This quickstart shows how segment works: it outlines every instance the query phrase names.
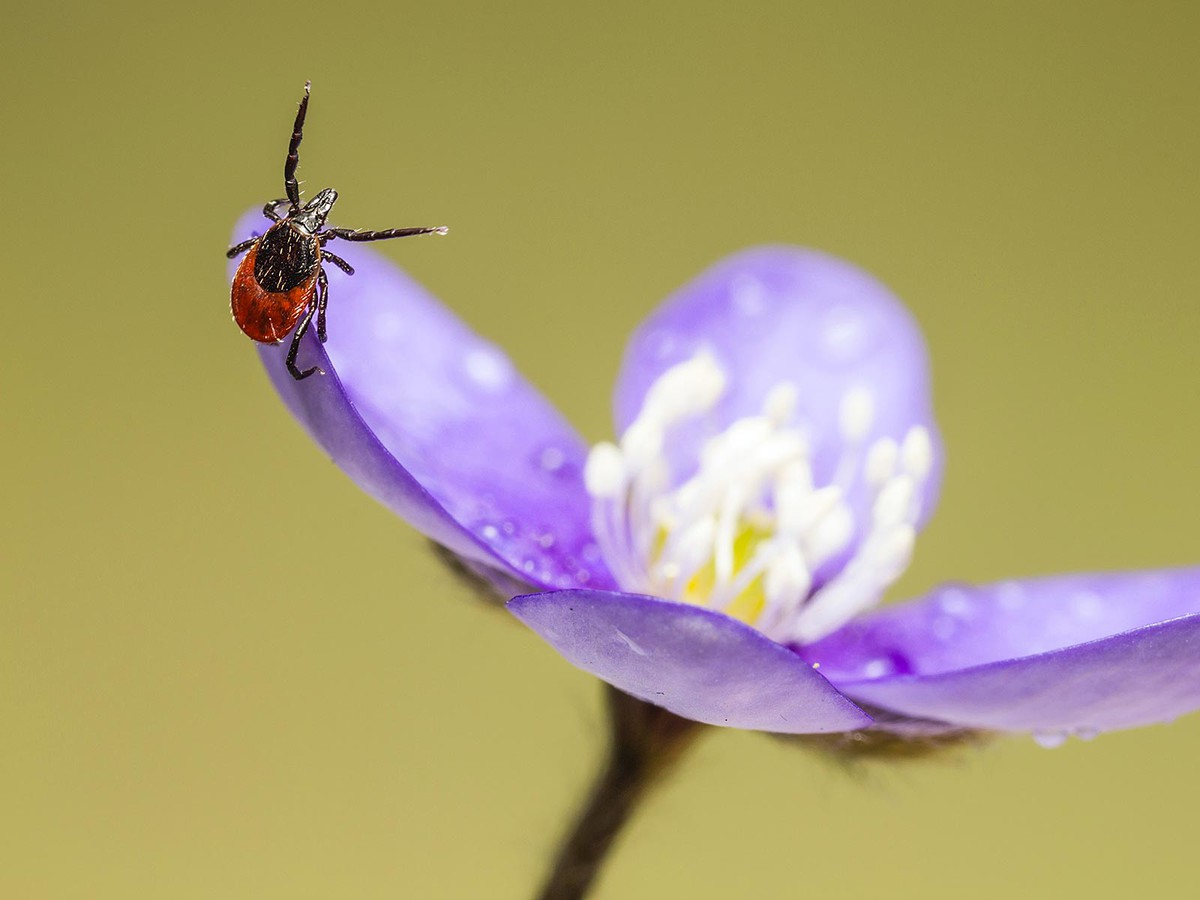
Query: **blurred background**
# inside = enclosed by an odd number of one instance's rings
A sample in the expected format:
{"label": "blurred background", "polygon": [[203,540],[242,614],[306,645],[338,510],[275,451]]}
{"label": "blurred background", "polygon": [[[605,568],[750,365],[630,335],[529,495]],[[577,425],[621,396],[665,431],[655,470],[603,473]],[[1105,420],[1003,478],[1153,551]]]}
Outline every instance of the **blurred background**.
{"label": "blurred background", "polygon": [[[449,238],[381,247],[511,356],[593,441],[609,436],[608,397],[625,336],[659,299],[727,252],[762,241],[807,244],[850,258],[889,285],[912,307],[927,336],[949,461],[942,503],[895,597],[916,594],[947,578],[980,581],[1061,571],[1165,566],[1200,562],[1196,342],[1200,321],[1197,6],[1183,3],[316,3],[7,4],[0,42],[0,175],[4,208],[3,517],[0,521],[0,896],[19,898],[528,898],[598,757],[603,731],[598,685],[502,613],[483,608],[446,576],[415,533],[357,490],[304,436],[275,398],[250,343],[230,321],[224,252],[236,216],[280,193],[280,164],[304,79],[315,83],[300,173],[310,188],[338,188],[338,222],[361,227],[449,223]],[[1184,893],[1194,874],[1200,717],[1047,750],[1020,736],[947,760],[854,776],[762,735],[714,731],[636,820],[605,872],[598,898],[1122,896],[1142,892],[1150,868],[1165,895]]]}

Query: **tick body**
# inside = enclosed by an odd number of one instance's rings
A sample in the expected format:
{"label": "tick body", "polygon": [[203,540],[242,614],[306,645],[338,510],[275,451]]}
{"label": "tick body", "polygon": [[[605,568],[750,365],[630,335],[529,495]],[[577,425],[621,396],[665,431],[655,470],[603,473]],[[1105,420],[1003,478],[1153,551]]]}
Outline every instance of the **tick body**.
{"label": "tick body", "polygon": [[324,247],[330,240],[371,241],[426,234],[445,234],[445,226],[386,229],[381,231],[364,231],[326,226],[326,220],[337,198],[337,192],[327,187],[306,204],[301,205],[296,170],[311,85],[306,83],[289,146],[284,171],[286,197],[268,202],[262,211],[273,223],[263,235],[253,237],[230,248],[226,256],[231,259],[246,252],[235,274],[231,289],[231,309],[234,320],[246,335],[261,343],[279,343],[293,335],[285,363],[290,374],[299,381],[319,371],[316,366],[301,370],[295,365],[300,343],[315,316],[317,320],[317,338],[326,341],[326,309],[328,298],[328,281],[323,265],[328,260],[348,275],[353,275],[353,267]]}

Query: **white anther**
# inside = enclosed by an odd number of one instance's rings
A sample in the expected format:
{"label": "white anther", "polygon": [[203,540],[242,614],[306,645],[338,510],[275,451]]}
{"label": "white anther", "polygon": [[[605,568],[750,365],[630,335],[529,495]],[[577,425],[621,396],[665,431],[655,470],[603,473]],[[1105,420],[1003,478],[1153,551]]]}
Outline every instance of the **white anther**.
{"label": "white anther", "polygon": [[865,480],[869,486],[876,488],[880,487],[892,476],[898,461],[900,450],[895,440],[886,437],[873,442],[868,451],[864,469]]}
{"label": "white anther", "polygon": [[852,538],[854,530],[854,518],[848,507],[840,503],[816,521],[804,540],[808,556],[815,567],[822,564],[844,549]]}
{"label": "white anther", "polygon": [[909,521],[912,516],[912,509],[915,503],[917,486],[913,478],[907,475],[898,475],[889,480],[881,489],[872,507],[872,519],[875,527],[884,528]]}
{"label": "white anther", "polygon": [[915,528],[910,525],[902,525],[888,531],[880,540],[874,561],[874,567],[878,575],[877,580],[883,584],[889,583],[899,577],[907,568],[911,560],[916,535]]}
{"label": "white anther", "polygon": [[909,429],[903,440],[900,453],[903,468],[914,478],[920,481],[924,480],[930,473],[933,463],[933,448],[931,436],[927,428],[920,426],[915,426]]}
{"label": "white anther", "polygon": [[856,444],[864,439],[874,423],[875,407],[874,397],[868,389],[858,385],[848,390],[841,399],[839,410],[839,427],[842,438],[849,444]]}
{"label": "white anther", "polygon": [[705,564],[710,555],[716,532],[716,520],[710,516],[704,516],[668,538],[672,545],[664,550],[663,556],[675,562],[675,574],[673,578],[690,577]]}
{"label": "white anther", "polygon": [[773,561],[766,571],[763,582],[765,606],[759,625],[765,630],[774,627],[779,621],[793,612],[808,595],[812,584],[812,577],[802,553],[794,546],[786,546]]}
{"label": "white anther", "polygon": [[798,392],[796,386],[788,381],[777,385],[769,391],[763,405],[764,415],[777,425],[782,424],[789,420],[794,414],[798,399]]}
{"label": "white anther", "polygon": [[620,451],[624,456],[631,471],[636,472],[644,468],[662,455],[664,435],[662,423],[649,419],[639,419],[629,427],[621,438]]}
{"label": "white anther", "polygon": [[591,449],[585,465],[584,475],[585,487],[590,495],[597,498],[615,499],[625,487],[626,481],[625,461],[621,450],[612,443],[604,442],[596,445]]}
{"label": "white anther", "polygon": [[778,519],[778,529],[780,533],[800,537],[813,528],[816,523],[844,502],[841,489],[834,484],[815,490],[810,487],[806,490],[797,485],[793,491],[792,485],[786,485],[783,492],[777,493],[776,508]]}
{"label": "white anther", "polygon": [[710,352],[701,352],[691,358],[668,369],[653,383],[647,392],[639,419],[648,414],[653,418],[666,420],[665,424],[671,424],[690,415],[710,410],[724,393],[726,382],[724,373]]}

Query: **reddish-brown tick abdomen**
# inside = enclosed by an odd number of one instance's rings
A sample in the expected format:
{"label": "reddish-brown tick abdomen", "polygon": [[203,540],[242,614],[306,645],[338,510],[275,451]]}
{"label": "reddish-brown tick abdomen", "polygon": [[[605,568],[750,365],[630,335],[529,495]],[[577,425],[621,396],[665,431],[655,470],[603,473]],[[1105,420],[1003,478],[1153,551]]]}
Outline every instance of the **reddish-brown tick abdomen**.
{"label": "reddish-brown tick abdomen", "polygon": [[261,287],[255,275],[255,264],[260,244],[254,244],[246,254],[235,273],[231,290],[231,309],[234,320],[245,334],[254,340],[265,343],[281,342],[292,330],[314,297],[319,266],[313,268],[311,275],[294,287],[282,292],[268,291]]}

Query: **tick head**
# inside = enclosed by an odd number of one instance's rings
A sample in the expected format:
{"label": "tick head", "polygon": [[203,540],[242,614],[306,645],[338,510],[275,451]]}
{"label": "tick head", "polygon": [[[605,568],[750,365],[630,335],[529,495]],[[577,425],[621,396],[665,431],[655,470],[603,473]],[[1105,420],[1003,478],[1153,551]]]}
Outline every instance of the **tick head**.
{"label": "tick head", "polygon": [[325,188],[318,193],[291,219],[293,223],[311,234],[315,234],[324,224],[338,196],[336,191],[331,188]]}

